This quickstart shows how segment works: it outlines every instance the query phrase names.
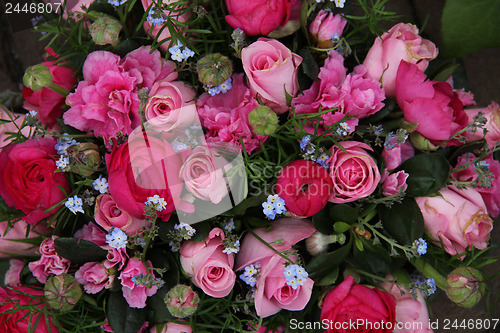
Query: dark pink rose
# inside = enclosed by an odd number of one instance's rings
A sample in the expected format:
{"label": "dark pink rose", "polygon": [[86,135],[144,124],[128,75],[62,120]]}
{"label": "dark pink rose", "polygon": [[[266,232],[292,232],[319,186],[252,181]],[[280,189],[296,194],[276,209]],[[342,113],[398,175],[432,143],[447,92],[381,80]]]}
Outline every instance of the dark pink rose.
{"label": "dark pink rose", "polygon": [[[10,222],[13,226],[12,228],[8,227],[9,221],[0,222],[0,258],[5,258],[15,256],[35,256],[38,250],[38,246],[31,244],[30,240],[41,236],[50,233],[50,230],[41,224],[37,224],[36,226],[30,226],[28,234],[28,225],[23,219],[15,222]],[[22,240],[26,240],[28,242],[23,242]]]}
{"label": "dark pink rose", "polygon": [[425,71],[428,65],[429,61],[437,57],[438,51],[435,45],[430,41],[419,36],[419,31],[417,27],[410,24],[398,23],[380,37],[376,38],[363,63],[367,69],[367,77],[377,81],[381,80],[385,93],[387,97],[395,97],[396,83],[395,85],[397,71],[401,61],[405,61],[409,63],[416,64],[421,71]]}
{"label": "dark pink rose", "polygon": [[229,13],[225,18],[229,25],[234,28],[240,28],[245,34],[250,36],[259,35],[266,35],[280,26],[284,26],[288,21],[290,17],[292,8],[292,0],[225,0],[226,5]]}
{"label": "dark pink rose", "polygon": [[[304,284],[294,289],[288,285],[284,276],[285,260],[251,234],[247,234],[243,240],[240,251],[237,256],[236,270],[240,270],[251,264],[260,263],[260,274],[257,278],[254,300],[256,312],[259,317],[267,317],[277,313],[282,309],[293,311],[302,311],[309,301],[312,292],[314,281],[307,276]],[[282,218],[272,223],[271,229],[259,228],[254,230],[255,234],[271,245],[277,251],[282,252],[291,249],[293,245],[310,236],[316,230],[310,221],[304,219]],[[297,260],[298,256],[287,256],[292,260]]]}
{"label": "dark pink rose", "polygon": [[362,142],[354,141],[343,141],[339,144],[345,149],[346,153],[335,144],[330,148],[331,156],[328,161],[330,165],[330,176],[333,183],[333,191],[329,199],[330,202],[337,203],[342,203],[354,201],[368,196],[374,192],[381,178],[377,165],[374,159],[368,154],[367,150],[372,151],[372,148]]}
{"label": "dark pink rose", "polygon": [[[410,123],[417,123],[415,131],[419,133],[433,144],[437,145],[442,141],[448,139],[462,129],[468,124],[468,118],[463,108],[463,104],[458,95],[449,83],[440,81],[432,81],[426,80],[425,74],[415,65],[402,61],[397,72],[396,81],[396,98],[399,105],[403,111],[405,120]],[[447,146],[456,145],[460,144],[459,140],[455,140],[447,141]]]}
{"label": "dark pink rose", "polygon": [[347,21],[344,17],[339,14],[334,15],[331,10],[327,10],[322,9],[318,13],[314,20],[313,20],[309,26],[309,33],[317,47],[325,49],[334,47],[335,45],[332,39],[336,37],[340,38],[345,27],[347,23]]}
{"label": "dark pink rose", "polygon": [[[131,308],[144,308],[146,305],[146,299],[156,293],[159,288],[153,285],[151,288],[134,282],[133,278],[141,275],[146,275],[150,274],[154,277],[153,270],[148,271],[144,263],[136,257],[131,257],[126,266],[121,273],[119,277],[121,281],[123,295]],[[151,264],[149,261],[148,265],[151,269]]]}
{"label": "dark pink rose", "polygon": [[[474,116],[481,112],[482,112],[487,121],[484,127],[488,130],[485,136],[485,140],[490,148],[494,147],[500,140],[500,106],[496,102],[492,102],[487,108],[483,108],[465,109],[466,115],[467,113],[469,123],[472,123]],[[483,138],[483,129],[477,129],[474,133],[467,131],[465,134],[466,138],[470,141],[478,140]]]}
{"label": "dark pink rose", "polygon": [[0,155],[0,196],[5,200],[6,204],[21,210],[27,215],[23,219],[29,224],[33,224],[56,213],[61,206],[57,206],[48,212],[45,211],[67,197],[59,187],[63,188],[66,193],[70,193],[71,189],[64,173],[57,172],[56,159],[55,140],[46,138],[36,138],[17,144],[11,145],[1,150]]}
{"label": "dark pink rose", "polygon": [[85,291],[90,294],[95,294],[99,292],[105,288],[108,289],[111,287],[115,276],[110,274],[110,272],[104,267],[102,263],[96,262],[88,262],[81,266],[75,273],[75,277],[78,282],[83,285]]}
{"label": "dark pink rose", "polygon": [[180,259],[182,267],[190,277],[194,284],[203,290],[207,295],[218,298],[227,296],[233,288],[235,282],[236,276],[233,270],[234,260],[234,255],[223,253],[224,247],[222,242],[225,238],[224,232],[218,228],[213,228],[205,240],[201,242],[196,242],[188,241],[184,242],[180,249]]}
{"label": "dark pink rose", "polygon": [[326,169],[315,162],[303,160],[297,160],[285,166],[278,175],[276,186],[276,192],[285,202],[285,206],[288,212],[300,217],[304,217],[311,216],[319,212],[326,204],[332,192],[333,186],[332,181]]}
{"label": "dark pink rose", "polygon": [[52,236],[52,238],[48,238],[43,241],[40,246],[39,250],[41,257],[39,260],[29,263],[29,268],[35,278],[42,283],[45,284],[46,280],[51,274],[58,275],[68,272],[71,262],[68,260],[62,257],[56,252],[54,243],[54,239],[58,238],[58,236]]}

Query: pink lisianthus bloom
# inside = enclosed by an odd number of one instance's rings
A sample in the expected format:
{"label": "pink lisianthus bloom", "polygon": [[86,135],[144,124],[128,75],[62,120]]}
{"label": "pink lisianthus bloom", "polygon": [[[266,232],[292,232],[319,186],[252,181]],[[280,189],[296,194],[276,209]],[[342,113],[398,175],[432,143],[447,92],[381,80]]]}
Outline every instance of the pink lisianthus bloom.
{"label": "pink lisianthus bloom", "polygon": [[78,282],[83,285],[85,291],[90,294],[95,294],[99,292],[105,288],[109,289],[112,285],[115,275],[110,274],[110,272],[104,267],[102,263],[96,262],[87,262],[78,269],[75,273],[75,277]]}
{"label": "pink lisianthus bloom", "polygon": [[[144,308],[146,305],[146,299],[156,293],[159,287],[153,285],[150,289],[145,285],[136,284],[133,280],[142,274],[143,275],[147,275],[148,271],[143,262],[137,258],[131,257],[126,266],[119,276],[121,282],[123,295],[131,308]],[[148,261],[147,265],[151,267],[151,263]],[[154,278],[153,272],[151,270],[150,273]]]}
{"label": "pink lisianthus bloom", "polygon": [[395,173],[388,174],[390,173],[386,170],[388,169],[384,169],[381,177],[382,191],[383,196],[391,196],[397,194],[401,192],[405,192],[408,186],[406,181],[409,176],[410,175],[402,170]]}
{"label": "pink lisianthus bloom", "polygon": [[[282,309],[293,311],[303,310],[309,301],[312,292],[314,281],[307,276],[303,284],[294,289],[288,284],[283,273],[285,268],[285,260],[251,234],[247,234],[243,240],[240,251],[236,259],[236,270],[240,270],[251,264],[260,264],[260,275],[258,275],[255,287],[254,300],[256,312],[259,317],[267,317],[277,313]],[[271,245],[277,251],[282,252],[289,249],[298,242],[314,234],[315,228],[309,220],[289,218],[284,218],[274,221],[270,230],[263,228],[254,229],[255,234]],[[297,260],[297,256],[288,256],[292,260]]]}
{"label": "pink lisianthus bloom", "polygon": [[334,15],[331,10],[327,10],[321,9],[318,13],[314,20],[311,23],[309,27],[309,33],[312,38],[313,43],[315,43],[317,47],[325,49],[334,47],[335,45],[333,41],[334,38],[340,38],[345,27],[347,23],[347,21],[344,17],[339,14]]}
{"label": "pink lisianthus bloom", "polygon": [[243,74],[234,74],[232,77],[233,80],[232,87],[227,93],[211,96],[207,93],[203,93],[197,101],[198,113],[202,126],[208,130],[206,137],[206,142],[229,142],[241,146],[240,139],[241,139],[248,153],[260,148],[260,142],[266,142],[267,136],[257,135],[249,123],[248,114],[259,105],[256,99],[252,97],[249,89],[243,84]]}
{"label": "pink lisianthus bloom", "polygon": [[363,63],[367,69],[367,77],[377,81],[381,80],[383,88],[387,97],[395,97],[396,83],[396,74],[401,61],[405,61],[409,63],[416,64],[421,71],[425,71],[428,65],[429,61],[437,57],[438,51],[435,45],[430,41],[419,36],[419,31],[417,27],[410,24],[398,23],[380,37],[376,38]]}
{"label": "pink lisianthus bloom", "polygon": [[41,257],[39,260],[29,263],[29,268],[35,278],[41,283],[45,284],[47,279],[51,274],[58,275],[65,273],[67,273],[70,267],[71,263],[70,261],[62,257],[56,252],[55,248],[54,239],[58,238],[58,236],[52,236],[52,238],[48,238],[43,241],[40,246],[39,250]]}
{"label": "pink lisianthus bloom", "polygon": [[[360,118],[363,118],[378,112],[384,105],[383,101],[385,96],[379,82],[374,80],[365,78],[366,69],[363,65],[356,66],[353,72],[347,75],[347,71],[343,64],[344,59],[337,51],[331,50],[329,55],[320,71],[318,76],[319,80],[314,82],[311,87],[292,100],[292,105],[295,109],[295,113],[300,114],[314,113],[331,109],[336,109],[322,115],[324,122],[320,124],[319,130],[319,134],[323,133],[325,128],[333,125],[338,122],[342,121],[345,116],[350,116],[354,117],[343,121],[347,124],[346,133],[352,133],[357,125]],[[312,134],[314,130],[312,126],[305,129]]]}
{"label": "pink lisianthus bloom", "polygon": [[[403,111],[405,121],[412,123],[416,123],[415,131],[419,133],[433,144],[436,145],[442,141],[448,139],[469,124],[467,115],[463,109],[464,105],[458,94],[448,82],[426,80],[426,75],[415,65],[402,61],[397,72],[396,81],[396,97],[398,104]],[[446,146],[460,145],[459,140],[456,139],[446,142]]]}
{"label": "pink lisianthus bloom", "polygon": [[[491,102],[491,104],[486,108],[465,109],[465,113],[466,113],[468,117],[469,123],[472,123],[474,116],[481,112],[486,119],[486,123],[484,127],[488,131],[484,137],[487,143],[490,148],[494,147],[500,140],[500,106],[495,102]],[[466,138],[470,141],[478,140],[483,138],[483,130],[478,128],[475,132],[471,132],[467,131],[465,134]]]}

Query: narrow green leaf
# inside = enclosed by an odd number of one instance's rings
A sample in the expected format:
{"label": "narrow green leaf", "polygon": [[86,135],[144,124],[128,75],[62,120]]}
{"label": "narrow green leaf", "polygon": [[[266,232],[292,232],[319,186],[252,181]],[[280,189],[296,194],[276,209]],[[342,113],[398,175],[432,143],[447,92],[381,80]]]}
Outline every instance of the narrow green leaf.
{"label": "narrow green leaf", "polygon": [[142,309],[130,308],[127,302],[123,296],[121,290],[119,291],[109,293],[106,305],[107,318],[111,327],[115,333],[135,333],[139,331],[145,321],[147,312],[146,308]]}
{"label": "narrow green leaf", "polygon": [[75,264],[81,265],[87,262],[99,262],[105,259],[108,252],[94,243],[83,239],[64,237],[61,238],[56,238],[54,241],[56,252],[61,256],[67,259]]}
{"label": "narrow green leaf", "polygon": [[406,193],[407,196],[416,197],[429,195],[438,192],[440,188],[444,186],[448,178],[450,167],[448,160],[440,154],[433,153],[431,154],[423,154],[415,156],[409,159],[402,164],[401,168],[410,175],[407,180],[408,187]]}

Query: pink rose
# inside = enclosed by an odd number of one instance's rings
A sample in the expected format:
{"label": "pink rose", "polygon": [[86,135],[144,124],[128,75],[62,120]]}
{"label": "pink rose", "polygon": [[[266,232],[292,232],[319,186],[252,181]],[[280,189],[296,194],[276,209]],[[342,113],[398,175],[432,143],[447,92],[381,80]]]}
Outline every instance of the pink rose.
{"label": "pink rose", "polygon": [[[131,257],[126,266],[119,276],[121,282],[123,295],[131,308],[144,308],[146,305],[146,299],[156,293],[159,287],[153,285],[151,288],[140,284],[137,284],[133,281],[137,276],[149,274],[154,277],[153,270],[149,273],[143,262],[135,257]],[[151,267],[151,263],[148,261],[148,266]]]}
{"label": "pink rose", "polygon": [[292,8],[292,0],[225,0],[229,15],[225,17],[228,24],[233,28],[239,28],[243,30],[245,34],[250,36],[259,35],[267,35],[280,26],[284,26],[288,21],[290,17]]}
{"label": "pink rose", "polygon": [[438,196],[430,197],[419,197],[415,199],[419,206],[423,216],[426,230],[434,240],[434,244],[440,246],[440,239],[444,246],[444,250],[451,255],[462,253],[471,245],[480,250],[487,247],[488,242],[492,228],[492,219],[488,216],[486,207],[481,196],[475,189],[471,188],[459,190],[451,185],[440,190]]}
{"label": "pink rose", "polygon": [[[284,276],[285,260],[251,234],[247,234],[243,240],[236,264],[238,271],[251,264],[260,264],[260,274],[257,278],[254,296],[255,309],[259,317],[268,317],[278,312],[282,309],[293,311],[303,310],[309,301],[312,292],[314,281],[307,276],[304,283],[295,289],[288,285]],[[310,220],[283,218],[273,222],[270,230],[259,228],[254,230],[255,234],[271,245],[277,251],[282,252],[288,250],[298,242],[310,236],[315,230]],[[287,256],[292,260],[297,261],[298,256]]]}
{"label": "pink rose", "polygon": [[[87,8],[96,0],[66,0],[62,1],[65,5],[63,17],[64,19],[68,19],[68,14],[71,14],[74,18],[78,20],[80,18],[74,13],[83,13],[87,12],[83,8]],[[60,7],[56,4],[60,4],[62,2],[59,0],[43,0],[47,3],[52,3],[53,5],[54,11],[60,12]]]}
{"label": "pink rose", "polygon": [[223,241],[225,238],[224,232],[218,228],[213,228],[205,240],[201,242],[196,242],[188,241],[184,242],[180,249],[180,261],[183,268],[190,277],[194,284],[203,290],[207,295],[218,298],[227,296],[233,288],[235,282],[236,276],[233,270],[234,262],[234,255],[223,253],[224,248]]}
{"label": "pink rose", "polygon": [[386,97],[395,97],[396,85],[395,86],[396,75],[399,65],[402,60],[412,64],[416,64],[419,70],[423,72],[427,68],[429,61],[437,57],[438,51],[436,47],[431,41],[421,38],[418,34],[418,28],[410,24],[398,23],[380,37],[376,38],[363,63],[367,69],[367,77],[377,81],[382,80],[382,84]]}
{"label": "pink rose", "polygon": [[328,201],[335,203],[340,203],[351,202],[368,196],[374,192],[381,178],[377,165],[373,158],[365,150],[372,151],[372,148],[362,142],[352,141],[343,141],[339,144],[347,151],[345,152],[336,145],[334,145],[330,148],[331,156],[327,162],[330,164],[330,176],[333,183],[333,192]]}
{"label": "pink rose", "polygon": [[171,322],[167,322],[166,324],[159,324],[151,328],[150,332],[148,333],[191,333],[193,332],[189,324],[188,323],[184,324],[180,324]]}
{"label": "pink rose", "polygon": [[[448,82],[436,81],[427,81],[424,73],[415,65],[402,61],[397,72],[396,81],[396,98],[399,105],[403,111],[405,121],[418,124],[414,130],[426,138],[433,144],[437,145],[442,141],[448,139],[462,129],[468,124],[468,119],[463,107],[464,106],[457,93]],[[447,141],[447,146],[456,145],[460,144],[459,140]]]}
{"label": "pink rose", "polygon": [[[500,142],[500,106],[495,102],[491,102],[491,104],[486,108],[465,109],[465,113],[467,114],[469,123],[472,123],[474,116],[481,112],[483,113],[487,121],[484,127],[488,130],[485,136],[485,140],[490,148],[494,147],[496,143]],[[470,141],[478,140],[483,138],[483,129],[478,129],[473,133],[467,131],[465,134],[466,138]]]}
{"label": "pink rose", "polygon": [[[49,233],[50,231],[41,224],[37,224],[36,226],[30,226],[29,233],[27,233],[28,224],[23,219],[15,222],[9,222],[14,226],[10,229],[8,221],[0,222],[0,258],[5,258],[13,256],[35,256],[39,247],[30,244],[28,241]],[[27,240],[28,242],[24,242],[21,240]]]}
{"label": "pink rose", "polygon": [[197,100],[198,112],[200,119],[201,125],[208,130],[206,137],[206,142],[229,142],[241,146],[240,140],[244,143],[245,149],[248,153],[260,148],[260,142],[266,142],[267,136],[257,135],[249,123],[248,114],[259,105],[256,99],[251,96],[251,91],[243,84],[243,74],[235,74],[232,76],[233,82],[233,87],[226,93],[213,96],[207,93],[203,93]]}
{"label": "pink rose", "polygon": [[[416,289],[417,297],[415,300],[412,296],[404,287],[388,282],[384,282],[381,286],[382,288],[394,296],[396,300],[396,324],[393,333],[431,333],[434,331],[429,328],[429,316],[427,306],[424,298],[420,290]],[[392,277],[388,275],[387,279],[392,279]],[[402,290],[405,295],[400,295]]]}
{"label": "pink rose", "polygon": [[75,273],[75,277],[78,282],[83,285],[85,291],[90,294],[95,294],[99,292],[105,288],[107,289],[111,288],[115,276],[110,274],[110,272],[104,267],[102,263],[96,262],[88,262],[81,266]]}
{"label": "pink rose", "polygon": [[402,170],[395,173],[390,174],[385,168],[381,177],[382,189],[382,194],[385,196],[391,196],[397,194],[401,192],[405,192],[408,186],[406,183],[406,181],[409,176],[410,175]]}
{"label": "pink rose", "polygon": [[86,240],[94,243],[99,246],[105,248],[109,246],[106,241],[106,236],[108,234],[92,222],[85,225],[80,229],[75,232],[74,237]]}
{"label": "pink rose", "polygon": [[[62,187],[66,193],[70,193],[71,189],[64,173],[57,172],[56,159],[55,140],[47,138],[36,138],[17,144],[11,145],[1,150],[0,155],[0,195],[8,206],[13,206],[28,215],[23,218],[29,224],[33,224],[56,213],[60,207],[55,204],[66,198],[65,193],[59,188]],[[46,213],[46,211],[55,205],[57,206]]]}
{"label": "pink rose", "polygon": [[410,143],[407,141],[401,144],[395,144],[393,148],[391,149],[384,148],[381,155],[385,162],[385,168],[389,170],[397,169],[401,164],[405,161],[415,155],[414,149]]}
{"label": "pink rose", "polygon": [[139,231],[143,226],[148,227],[152,224],[145,220],[134,217],[128,214],[125,210],[121,209],[109,194],[100,194],[96,199],[94,219],[101,227],[107,231],[113,227],[119,228],[129,234],[134,234]]}
{"label": "pink rose", "polygon": [[55,249],[54,239],[58,238],[58,236],[52,236],[52,238],[48,238],[43,241],[40,246],[39,250],[41,257],[39,260],[29,263],[29,268],[35,278],[41,283],[45,284],[47,279],[51,274],[58,275],[68,272],[71,262],[58,254]]}
{"label": "pink rose", "polygon": [[326,10],[322,9],[311,23],[309,27],[309,33],[317,47],[325,49],[334,47],[335,45],[332,39],[335,38],[340,38],[345,27],[348,21],[342,16],[340,14],[334,15],[331,10]]}
{"label": "pink rose", "polygon": [[[13,139],[6,139],[11,135],[6,133],[10,132],[17,133],[18,131],[18,127],[20,128],[24,120],[25,115],[21,115],[11,112],[7,109],[3,110],[3,105],[0,104],[0,120],[4,120],[11,121],[14,119],[19,118],[13,122],[0,122],[0,149],[8,145]],[[22,134],[26,136],[30,133],[30,128],[28,126],[22,129]]]}
{"label": "pink rose", "polygon": [[327,203],[332,191],[333,185],[326,169],[315,162],[303,160],[297,160],[286,165],[277,176],[276,192],[285,202],[285,206],[288,211],[296,216],[303,217],[311,216],[319,212]]}
{"label": "pink rose", "polygon": [[285,91],[292,96],[296,95],[299,88],[297,80],[297,69],[303,59],[296,54],[291,52],[287,47],[275,39],[259,38],[257,41],[242,49],[241,55],[243,66],[251,92],[276,112],[282,113],[288,110]]}

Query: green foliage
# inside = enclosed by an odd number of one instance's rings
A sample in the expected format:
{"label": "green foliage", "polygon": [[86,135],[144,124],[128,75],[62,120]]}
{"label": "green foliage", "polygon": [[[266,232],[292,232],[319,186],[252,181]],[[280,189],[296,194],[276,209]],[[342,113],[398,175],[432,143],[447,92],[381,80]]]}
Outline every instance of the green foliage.
{"label": "green foliage", "polygon": [[114,292],[110,292],[106,304],[106,312],[109,323],[115,333],[137,333],[146,319],[147,312],[146,308],[140,309],[130,307],[122,294],[121,290]]}
{"label": "green foliage", "polygon": [[406,191],[406,195],[416,197],[430,195],[436,193],[440,188],[444,186],[448,178],[450,166],[448,160],[440,154],[433,153],[431,154],[423,154],[417,155],[405,161],[401,167],[406,172],[410,175],[407,180],[408,187]]}
{"label": "green foliage", "polygon": [[63,257],[69,260],[75,264],[81,265],[87,262],[99,262],[105,259],[108,252],[94,243],[83,239],[65,237],[61,237],[54,240],[55,248],[58,254]]}
{"label": "green foliage", "polygon": [[384,206],[380,206],[380,214],[383,226],[386,231],[400,243],[406,245],[411,245],[413,241],[422,236],[424,229],[424,221],[419,207],[414,199],[407,197],[400,203],[395,203],[389,208]]}
{"label": "green foliage", "polygon": [[350,252],[353,242],[351,237],[348,243],[341,247],[331,252],[327,253],[321,254],[311,259],[306,268],[306,270],[310,276],[313,280],[332,279],[334,274],[332,274],[339,266],[347,256]]}

